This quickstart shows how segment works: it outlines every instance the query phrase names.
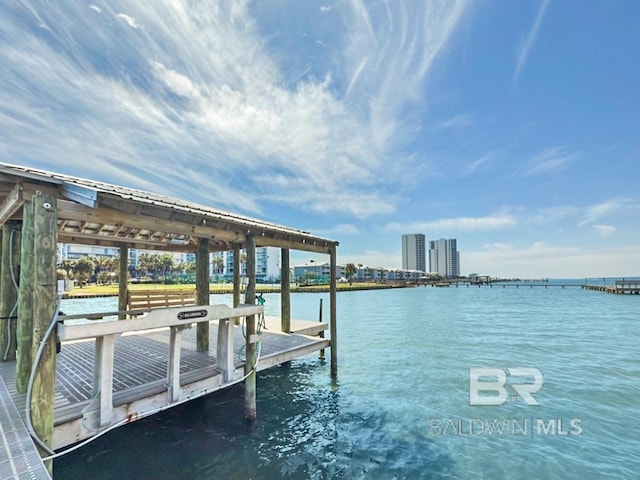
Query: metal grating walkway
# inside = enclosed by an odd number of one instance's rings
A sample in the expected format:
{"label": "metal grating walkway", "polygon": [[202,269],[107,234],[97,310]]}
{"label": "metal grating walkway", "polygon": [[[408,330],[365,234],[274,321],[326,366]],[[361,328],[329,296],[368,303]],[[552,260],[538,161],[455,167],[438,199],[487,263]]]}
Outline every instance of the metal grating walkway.
{"label": "metal grating walkway", "polygon": [[50,480],[51,478],[14,404],[3,380],[0,375],[0,479],[6,480],[11,479],[41,479]]}

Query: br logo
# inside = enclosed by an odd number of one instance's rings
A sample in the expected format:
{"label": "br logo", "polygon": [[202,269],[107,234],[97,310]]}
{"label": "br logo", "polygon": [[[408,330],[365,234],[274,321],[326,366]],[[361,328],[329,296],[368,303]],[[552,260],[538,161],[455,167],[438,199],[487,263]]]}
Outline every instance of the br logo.
{"label": "br logo", "polygon": [[[543,387],[543,374],[538,368],[469,368],[469,405],[493,406],[502,405],[507,401],[516,402],[520,399],[527,405],[540,405],[533,395]],[[507,385],[514,393],[510,394]]]}

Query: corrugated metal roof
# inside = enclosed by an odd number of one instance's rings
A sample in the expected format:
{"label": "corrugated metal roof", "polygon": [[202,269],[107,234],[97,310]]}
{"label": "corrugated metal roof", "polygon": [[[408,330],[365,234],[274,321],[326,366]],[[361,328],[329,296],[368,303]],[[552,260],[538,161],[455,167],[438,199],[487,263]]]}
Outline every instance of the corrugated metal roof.
{"label": "corrugated metal roof", "polygon": [[[288,246],[286,242],[293,242],[292,248],[307,250],[339,245],[337,241],[314,236],[305,231],[268,222],[163,195],[62,174],[22,166],[0,163],[3,184],[34,183],[38,185],[47,185],[57,190],[59,199],[87,205],[86,222],[81,213],[65,220],[64,211],[59,214],[59,234],[71,236],[75,233],[78,237],[73,243],[85,243],[100,244],[100,238],[123,242],[129,239],[139,243],[158,243],[158,237],[153,230],[164,233],[163,241],[168,245],[175,236],[170,235],[177,224],[192,225],[193,237],[208,236],[215,240],[222,232],[234,232],[241,235],[250,233],[261,238],[261,243],[276,246]],[[130,230],[135,227],[135,218],[158,219],[152,228],[140,228],[133,236]],[[232,244],[233,240],[216,240],[218,249],[224,249]],[[101,211],[100,222],[95,221],[94,212]],[[184,228],[179,228],[178,237],[186,237]],[[109,214],[117,213],[109,223]],[[123,215],[130,223],[123,225]],[[6,199],[6,187],[2,194]],[[86,201],[79,197],[86,195]]]}

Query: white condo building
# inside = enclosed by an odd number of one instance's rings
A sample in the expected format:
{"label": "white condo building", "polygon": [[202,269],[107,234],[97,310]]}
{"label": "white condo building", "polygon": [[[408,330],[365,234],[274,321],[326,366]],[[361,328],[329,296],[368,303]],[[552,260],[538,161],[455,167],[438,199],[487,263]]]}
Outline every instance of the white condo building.
{"label": "white condo building", "polygon": [[457,250],[457,239],[445,239],[441,239],[429,242],[429,264],[430,272],[437,273],[443,277],[451,278],[460,276],[460,262],[459,253]]}
{"label": "white condo building", "polygon": [[402,234],[402,270],[415,270],[423,272],[426,272],[426,249],[425,234]]}

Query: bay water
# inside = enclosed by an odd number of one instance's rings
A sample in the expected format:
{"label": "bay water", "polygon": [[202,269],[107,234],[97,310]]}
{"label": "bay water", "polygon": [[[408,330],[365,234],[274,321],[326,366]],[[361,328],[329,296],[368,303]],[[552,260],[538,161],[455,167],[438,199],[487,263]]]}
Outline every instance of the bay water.
{"label": "bay water", "polygon": [[[258,421],[248,424],[243,418],[244,389],[241,384],[117,429],[54,462],[55,479],[464,479],[640,479],[640,296],[616,295],[553,285],[568,281],[550,281],[548,285],[522,286],[423,288],[338,292],[338,381],[331,381],[328,362],[318,360],[317,354],[259,373],[257,383]],[[326,321],[329,307],[328,294],[293,293],[291,317],[317,321],[319,302],[323,298]],[[61,309],[67,314],[116,310],[116,298],[65,300]],[[491,395],[507,389],[508,398],[498,405],[475,405],[469,396],[473,387]],[[496,387],[496,377],[481,377],[472,388],[469,374],[479,367],[502,371],[508,380]],[[280,315],[279,294],[266,294],[266,315]],[[542,388],[534,388],[535,376],[512,375],[517,367],[542,374]],[[538,405],[529,405],[518,391],[518,382],[529,388]],[[231,295],[212,295],[212,303],[231,303]]]}

